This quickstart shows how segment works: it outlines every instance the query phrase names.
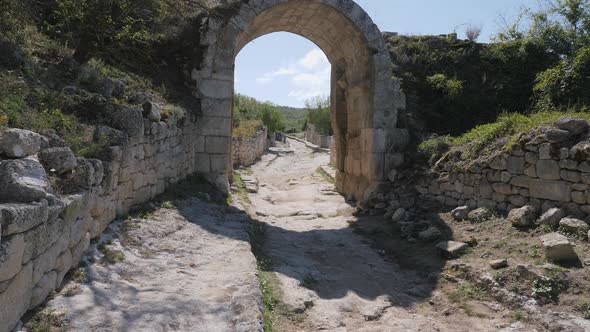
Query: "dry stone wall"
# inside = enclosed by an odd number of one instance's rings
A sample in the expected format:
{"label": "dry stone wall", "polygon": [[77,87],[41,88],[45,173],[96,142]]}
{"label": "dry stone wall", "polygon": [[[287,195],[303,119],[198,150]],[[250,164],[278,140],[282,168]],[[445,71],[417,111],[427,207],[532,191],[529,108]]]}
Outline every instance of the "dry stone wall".
{"label": "dry stone wall", "polygon": [[425,198],[433,199],[450,207],[467,205],[471,208],[480,207],[496,208],[502,211],[509,211],[515,208],[529,205],[543,212],[554,207],[562,207],[568,215],[589,219],[590,213],[590,138],[588,134],[588,123],[584,120],[565,118],[555,124],[556,128],[539,128],[529,133],[522,133],[517,142],[507,149],[469,163],[461,161],[461,152],[450,152],[436,163],[428,176],[424,177],[415,188]]}
{"label": "dry stone wall", "polygon": [[141,110],[120,109],[116,115],[119,130],[107,127],[98,127],[97,134],[107,137],[110,145],[99,159],[75,158],[68,148],[56,146],[52,139],[28,131],[13,129],[0,131],[0,147],[2,158],[0,164],[0,332],[10,331],[26,311],[42,303],[50,292],[59,287],[66,273],[79,262],[91,239],[100,235],[111,221],[126,214],[134,207],[151,199],[164,192],[169,185],[202,169],[211,167],[210,162],[226,163],[225,159],[219,161],[209,156],[201,157],[208,150],[220,149],[225,142],[209,141],[206,148],[198,121],[178,121],[172,117],[165,122],[143,119]]}
{"label": "dry stone wall", "polygon": [[308,126],[304,134],[304,139],[309,142],[313,144],[322,148],[330,148],[331,144],[331,136],[323,135],[317,132],[314,125],[308,125]]}
{"label": "dry stone wall", "polygon": [[254,137],[248,138],[244,138],[232,137],[232,162],[234,167],[246,167],[254,164],[261,156],[265,154],[269,147],[268,130],[265,126],[262,130],[257,131]]}

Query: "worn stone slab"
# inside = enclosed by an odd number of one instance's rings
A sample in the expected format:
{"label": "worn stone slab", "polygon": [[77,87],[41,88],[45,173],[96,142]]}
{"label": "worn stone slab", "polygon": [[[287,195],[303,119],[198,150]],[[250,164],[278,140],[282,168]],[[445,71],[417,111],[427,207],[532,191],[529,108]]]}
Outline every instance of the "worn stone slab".
{"label": "worn stone slab", "polygon": [[28,204],[10,203],[0,204],[0,224],[2,224],[1,232],[2,236],[7,236],[12,234],[21,233],[26,231],[48,220],[48,213],[49,209],[47,200],[43,200],[41,201]]}

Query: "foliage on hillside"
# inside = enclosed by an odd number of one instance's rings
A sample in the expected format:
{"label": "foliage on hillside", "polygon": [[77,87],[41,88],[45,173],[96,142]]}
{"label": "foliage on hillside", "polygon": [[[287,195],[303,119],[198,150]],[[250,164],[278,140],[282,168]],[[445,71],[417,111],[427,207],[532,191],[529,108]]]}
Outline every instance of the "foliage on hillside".
{"label": "foliage on hillside", "polygon": [[285,127],[285,116],[279,111],[279,107],[269,102],[260,102],[254,98],[239,94],[235,94],[234,98],[233,119],[233,130],[232,135],[236,137],[253,137],[261,125],[267,126],[269,136],[280,131],[284,131]]}
{"label": "foliage on hillside", "polygon": [[562,109],[575,106],[579,108],[590,104],[588,92],[590,79],[590,0],[546,0],[547,8],[538,12],[525,11],[517,22],[498,35],[496,42],[488,45],[475,43],[471,40],[457,40],[455,35],[443,36],[416,36],[412,37],[391,35],[387,38],[394,63],[394,75],[400,79],[408,98],[408,112],[413,115],[409,118],[400,118],[408,126],[423,132],[433,132],[439,134],[460,134],[479,124],[493,122],[499,114],[516,112],[527,113],[538,110]]}
{"label": "foliage on hillside", "polygon": [[164,117],[176,115],[181,119],[188,110],[197,109],[194,99],[184,84],[186,67],[200,63],[199,37],[202,18],[209,14],[202,0],[110,0],[102,1],[80,0],[2,0],[0,4],[0,126],[19,127],[38,131],[49,130],[57,132],[78,154],[93,155],[100,147],[101,143],[93,140],[94,126],[102,123],[109,124],[108,115],[118,105],[127,106],[127,98],[139,92],[148,94],[155,101],[163,105],[162,112]]}
{"label": "foliage on hillside", "polygon": [[463,134],[456,136],[445,135],[441,136],[435,135],[421,143],[418,147],[419,151],[427,156],[440,154],[445,152],[452,148],[458,148],[464,150],[463,156],[467,158],[474,158],[480,155],[484,155],[488,153],[490,148],[495,148],[509,147],[517,141],[520,133],[527,132],[539,127],[551,125],[559,119],[565,116],[570,116],[584,119],[590,122],[590,109],[585,109],[581,111],[569,110],[571,111],[545,111],[533,113],[529,115],[525,115],[518,113],[506,113],[499,116],[497,121],[490,123],[477,126]]}
{"label": "foliage on hillside", "polygon": [[316,97],[306,101],[305,103],[306,107],[305,108],[307,112],[306,122],[314,125],[317,132],[323,135],[332,135],[333,133],[331,122],[330,98],[326,96],[321,97]]}
{"label": "foliage on hillside", "polygon": [[304,128],[307,114],[307,110],[303,108],[297,108],[285,106],[278,106],[279,111],[284,115],[285,119],[285,132],[290,133],[295,133],[302,132]]}

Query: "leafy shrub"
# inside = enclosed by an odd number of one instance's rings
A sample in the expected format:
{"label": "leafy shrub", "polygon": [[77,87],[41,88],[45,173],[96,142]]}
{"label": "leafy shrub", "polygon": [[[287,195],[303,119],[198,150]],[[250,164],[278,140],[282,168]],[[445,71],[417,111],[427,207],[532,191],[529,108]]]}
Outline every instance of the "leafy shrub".
{"label": "leafy shrub", "polygon": [[305,108],[307,112],[307,116],[306,118],[307,122],[313,124],[318,132],[323,135],[331,135],[333,132],[332,128],[331,119],[330,99],[327,95],[323,97],[316,97],[306,101],[305,104]]}
{"label": "leafy shrub", "polygon": [[533,281],[532,291],[533,296],[548,301],[557,302],[558,300],[561,289],[561,285],[559,281],[553,278],[542,276]]}
{"label": "leafy shrub", "polygon": [[450,79],[444,74],[436,74],[426,78],[427,82],[435,89],[441,91],[447,98],[452,99],[458,97],[461,93],[463,89],[463,82],[459,80],[455,79]]}
{"label": "leafy shrub", "polygon": [[283,131],[285,128],[285,121],[284,116],[276,107],[266,104],[265,103],[260,111],[260,118],[263,123],[268,129],[268,134],[272,135],[276,132]]}
{"label": "leafy shrub", "polygon": [[233,119],[233,132],[235,136],[242,137],[253,137],[261,124],[268,128],[268,134],[272,135],[276,132],[285,130],[285,116],[279,111],[278,106],[272,104],[268,102],[260,102],[253,98],[243,95],[237,94],[234,96]]}
{"label": "leafy shrub", "polygon": [[528,131],[537,127],[549,125],[553,123],[563,116],[571,116],[581,118],[590,121],[590,112],[582,110],[578,111],[574,110],[569,111],[547,111],[534,113],[529,115],[525,115],[518,113],[506,113],[499,116],[497,121],[490,123],[478,126],[459,136],[434,136],[422,142],[419,146],[419,151],[426,153],[434,154],[438,152],[437,147],[443,147],[447,146],[456,147],[461,146],[467,148],[463,156],[467,158],[474,157],[485,151],[486,148],[497,143],[500,138],[508,138],[509,145],[516,143],[517,134]]}
{"label": "leafy shrub", "polygon": [[582,313],[583,318],[589,320],[590,320],[590,302],[586,302],[576,306],[576,310]]}
{"label": "leafy shrub", "polygon": [[262,121],[258,120],[245,120],[247,121],[242,121],[239,127],[237,127],[233,128],[232,133],[233,137],[244,138],[249,138],[254,137],[256,133],[260,128],[263,124]]}
{"label": "leafy shrub", "polygon": [[550,109],[556,107],[567,107],[575,105],[590,105],[590,74],[590,47],[586,47],[578,51],[576,55],[573,59],[564,59],[556,66],[538,74],[534,89],[537,100],[537,106],[542,109]]}

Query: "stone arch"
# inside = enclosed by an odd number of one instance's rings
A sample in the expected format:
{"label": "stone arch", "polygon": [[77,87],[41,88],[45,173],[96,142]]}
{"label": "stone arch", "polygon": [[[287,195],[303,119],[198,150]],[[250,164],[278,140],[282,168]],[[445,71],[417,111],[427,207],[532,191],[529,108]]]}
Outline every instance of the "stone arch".
{"label": "stone arch", "polygon": [[202,34],[201,43],[206,49],[201,67],[193,71],[192,76],[196,84],[196,95],[201,99],[202,116],[200,120],[203,137],[201,156],[197,170],[206,173],[220,185],[224,187],[231,168],[231,113],[235,58],[241,49],[254,39],[269,33],[283,31],[297,34],[315,43],[326,55],[332,65],[331,84],[332,117],[336,141],[337,178],[336,185],[339,191],[355,199],[363,199],[387,178],[386,169],[398,166],[400,156],[397,152],[406,144],[407,132],[396,128],[398,110],[405,108],[405,99],[397,84],[392,78],[392,62],[380,31],[365,11],[352,0],[251,0],[240,2],[228,17],[210,16],[207,31]]}

